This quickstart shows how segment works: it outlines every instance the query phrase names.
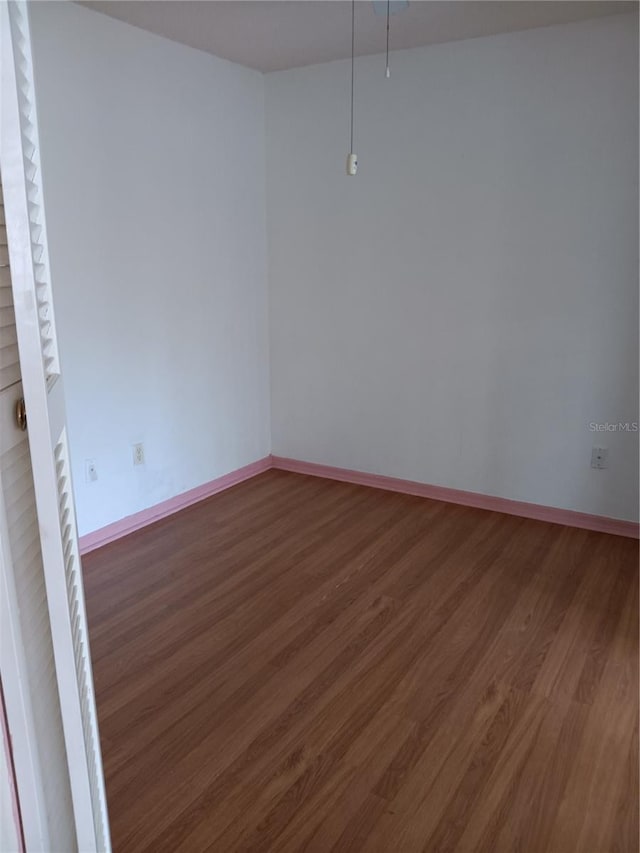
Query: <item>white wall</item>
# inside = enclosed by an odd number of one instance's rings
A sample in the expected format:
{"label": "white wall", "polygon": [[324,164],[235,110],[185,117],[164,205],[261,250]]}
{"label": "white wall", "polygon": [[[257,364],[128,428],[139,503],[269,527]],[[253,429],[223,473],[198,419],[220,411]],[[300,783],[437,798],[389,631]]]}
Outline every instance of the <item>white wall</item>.
{"label": "white wall", "polygon": [[[638,16],[625,16],[423,48],[392,54],[392,79],[385,81],[383,56],[356,60],[356,150],[360,159],[358,177],[347,179],[349,62],[339,62],[267,76],[267,193],[270,292],[273,453],[284,456],[625,519],[638,518],[638,434],[593,434],[589,422],[638,421]],[[610,449],[609,470],[590,469],[591,446],[602,442]]]}
{"label": "white wall", "polygon": [[[258,73],[152,35],[70,3],[31,3],[31,16],[50,252],[67,406],[80,534],[86,533],[267,455],[270,450],[264,143],[264,84]],[[131,444],[144,441],[146,466],[133,469]],[[100,479],[85,483],[85,459],[95,459]]]}
{"label": "white wall", "polygon": [[[361,167],[356,179],[346,178],[349,62],[260,75],[75,6],[50,2],[31,5],[50,250],[66,389],[80,532],[87,533],[270,453],[626,519],[637,518],[638,434],[589,432],[589,423],[638,420],[638,165],[637,16],[623,16],[394,53],[391,80],[385,81],[382,56],[359,58],[356,70],[356,145]],[[267,91],[267,180],[273,444],[270,436],[264,140],[264,84]],[[610,469],[595,472],[588,465],[592,444],[609,446]],[[147,465],[133,468],[131,444],[144,441]],[[100,479],[85,483],[85,459],[95,459]]]}

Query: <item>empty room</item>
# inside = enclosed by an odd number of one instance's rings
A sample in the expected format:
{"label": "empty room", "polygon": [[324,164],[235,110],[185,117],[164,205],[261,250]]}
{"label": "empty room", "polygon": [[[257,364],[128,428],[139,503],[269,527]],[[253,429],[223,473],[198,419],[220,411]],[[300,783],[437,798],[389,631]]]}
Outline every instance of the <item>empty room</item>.
{"label": "empty room", "polygon": [[0,225],[0,513],[2,738],[0,851],[151,853],[261,851],[638,853],[639,220],[638,215],[638,4],[634,2],[447,0],[153,0],[80,2],[11,0],[1,6]]}

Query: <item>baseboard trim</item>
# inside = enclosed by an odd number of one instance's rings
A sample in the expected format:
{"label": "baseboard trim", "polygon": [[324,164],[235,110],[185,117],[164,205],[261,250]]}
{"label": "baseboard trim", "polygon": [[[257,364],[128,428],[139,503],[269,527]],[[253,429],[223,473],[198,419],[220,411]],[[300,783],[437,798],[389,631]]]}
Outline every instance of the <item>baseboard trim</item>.
{"label": "baseboard trim", "polygon": [[270,469],[274,469],[314,476],[468,506],[553,523],[637,539],[640,538],[640,525],[634,522],[482,494],[380,475],[276,456],[268,456],[149,508],[115,522],[79,538],[80,552],[83,555]]}
{"label": "baseboard trim", "polygon": [[549,522],[632,538],[640,538],[640,525],[635,522],[596,515],[460,490],[374,474],[281,457],[272,456],[272,467],[280,470],[320,477],[412,495]]}
{"label": "baseboard trim", "polygon": [[206,483],[151,507],[119,520],[79,538],[80,553],[83,555],[183,509],[270,469],[272,465],[271,456],[267,456]]}

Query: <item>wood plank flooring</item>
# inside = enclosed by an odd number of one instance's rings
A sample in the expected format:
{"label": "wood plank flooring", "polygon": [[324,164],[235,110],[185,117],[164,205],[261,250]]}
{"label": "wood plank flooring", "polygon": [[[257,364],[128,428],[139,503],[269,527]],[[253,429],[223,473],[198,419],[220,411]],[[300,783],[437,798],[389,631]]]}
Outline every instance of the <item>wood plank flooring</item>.
{"label": "wood plank flooring", "polygon": [[84,557],[83,565],[114,851],[279,851],[377,851],[540,851],[638,852],[638,542],[626,539],[279,471],[271,471]]}

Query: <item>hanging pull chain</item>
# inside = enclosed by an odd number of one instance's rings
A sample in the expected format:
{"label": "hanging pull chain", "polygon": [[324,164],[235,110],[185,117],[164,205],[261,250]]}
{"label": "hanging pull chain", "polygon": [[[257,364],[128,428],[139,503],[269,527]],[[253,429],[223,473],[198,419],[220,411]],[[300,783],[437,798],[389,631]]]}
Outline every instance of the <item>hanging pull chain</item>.
{"label": "hanging pull chain", "polygon": [[351,17],[351,104],[350,127],[350,149],[347,160],[347,174],[353,177],[356,173],[358,164],[357,157],[353,149],[354,135],[354,78],[355,46],[355,0],[352,0],[351,9],[352,14]]}
{"label": "hanging pull chain", "polygon": [[390,23],[390,0],[387,0],[386,27],[386,79],[390,78],[389,53],[389,45]]}

